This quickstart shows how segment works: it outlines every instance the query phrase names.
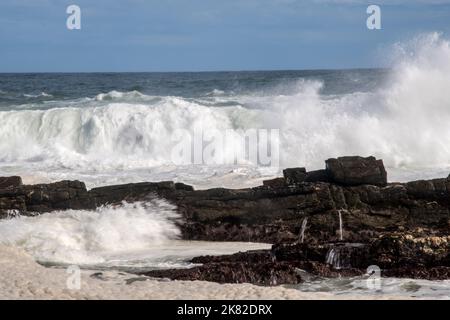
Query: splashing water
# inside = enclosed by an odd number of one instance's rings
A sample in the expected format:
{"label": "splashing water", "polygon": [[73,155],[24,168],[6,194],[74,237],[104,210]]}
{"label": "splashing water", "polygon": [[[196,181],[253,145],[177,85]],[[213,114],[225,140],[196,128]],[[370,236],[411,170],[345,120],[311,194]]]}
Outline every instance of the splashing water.
{"label": "splashing water", "polygon": [[172,205],[163,200],[155,199],[149,202],[125,203],[119,206],[104,206],[95,211],[75,210],[70,210],[44,214],[34,217],[25,217],[21,216],[0,221],[0,243],[22,247],[39,261],[48,262],[92,264],[104,262],[107,255],[125,251],[140,250],[160,245],[169,240],[178,239],[180,232],[176,224],[180,218]]}
{"label": "splashing water", "polygon": [[303,243],[304,243],[306,227],[307,227],[308,218],[306,217],[305,217],[302,222],[300,234],[300,242]]}
{"label": "splashing water", "polygon": [[188,261],[196,256],[230,254],[241,251],[271,248],[269,244],[191,241],[178,240],[181,234],[178,226],[182,221],[174,206],[161,199],[154,199],[146,202],[124,203],[119,206],[104,206],[95,211],[75,210],[62,211],[44,214],[35,217],[13,216],[8,219],[0,220],[0,244],[11,245],[24,249],[39,262],[51,265],[61,265],[74,264],[95,269],[111,268],[115,269],[119,268],[126,271],[137,269],[183,268],[194,266]]}
{"label": "splashing water", "polygon": [[[302,76],[289,80],[282,89],[257,88],[253,91],[228,91],[217,87],[216,94],[191,98],[176,96],[148,96],[135,91],[100,93],[95,98],[84,97],[72,100],[50,101],[43,105],[33,105],[26,102],[19,106],[9,106],[0,113],[0,140],[5,142],[0,145],[0,174],[45,175],[49,180],[72,179],[93,180],[88,182],[89,187],[118,181],[131,182],[156,179],[178,179],[193,183],[218,176],[238,180],[238,175],[229,176],[230,168],[205,168],[200,174],[198,169],[188,166],[171,166],[171,152],[178,142],[172,139],[175,131],[181,129],[191,132],[197,129],[214,130],[261,128],[280,129],[280,167],[305,166],[309,169],[323,168],[323,161],[328,158],[345,155],[373,155],[384,160],[390,174],[390,180],[402,181],[419,178],[426,172],[433,177],[438,177],[450,169],[450,110],[447,105],[450,100],[450,43],[437,33],[419,36],[410,43],[396,45],[391,73],[380,84],[368,90],[357,90],[347,83],[345,90],[337,94],[326,92],[329,86],[336,86],[346,77],[354,77],[351,71],[344,71],[333,80],[322,80],[320,76],[307,78]],[[356,75],[353,82],[369,82],[375,70]],[[260,172],[248,170],[235,185],[248,180],[247,175],[258,176]],[[275,76],[268,72],[265,76],[269,80]],[[236,153],[231,147],[226,153]],[[225,185],[218,178],[216,184]]]}
{"label": "splashing water", "polygon": [[338,270],[342,268],[341,262],[340,251],[340,250],[334,247],[333,247],[328,250],[328,251],[325,259],[327,264],[331,265],[334,269]]}
{"label": "splashing water", "polygon": [[340,241],[343,241],[343,228],[342,211],[344,210],[338,210],[339,223],[339,227]]}

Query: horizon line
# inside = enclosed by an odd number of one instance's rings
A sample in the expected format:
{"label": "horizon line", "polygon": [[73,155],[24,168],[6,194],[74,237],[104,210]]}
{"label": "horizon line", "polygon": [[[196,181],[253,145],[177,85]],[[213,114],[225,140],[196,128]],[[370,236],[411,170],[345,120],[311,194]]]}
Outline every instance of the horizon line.
{"label": "horizon line", "polygon": [[306,69],[255,69],[223,70],[209,70],[191,71],[187,70],[183,71],[20,71],[4,72],[0,72],[0,75],[11,74],[112,74],[135,73],[137,74],[142,73],[214,73],[243,72],[283,72],[306,71],[335,71],[358,70],[387,70],[391,68],[387,67],[352,67],[350,68],[328,68]]}

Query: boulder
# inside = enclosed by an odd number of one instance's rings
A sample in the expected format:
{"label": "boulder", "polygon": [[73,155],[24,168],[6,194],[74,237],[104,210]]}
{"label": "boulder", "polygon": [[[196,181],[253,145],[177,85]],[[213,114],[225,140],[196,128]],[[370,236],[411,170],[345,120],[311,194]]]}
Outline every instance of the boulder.
{"label": "boulder", "polygon": [[21,177],[17,176],[13,176],[9,177],[0,177],[0,189],[5,189],[22,185],[22,181]]}
{"label": "boulder", "polygon": [[190,191],[194,191],[194,187],[193,186],[182,183],[175,183],[175,189],[178,190]]}
{"label": "boulder", "polygon": [[283,175],[285,180],[288,185],[292,185],[292,184],[304,182],[307,176],[306,170],[303,166],[298,168],[288,168],[284,170],[283,171]]}
{"label": "boulder", "polygon": [[351,186],[363,185],[368,184],[368,185],[385,186],[387,185],[387,174],[382,160],[378,160],[374,157],[369,157],[365,158],[357,156],[350,156],[346,157],[333,158],[326,160],[326,168],[328,175],[333,182],[344,185]]}

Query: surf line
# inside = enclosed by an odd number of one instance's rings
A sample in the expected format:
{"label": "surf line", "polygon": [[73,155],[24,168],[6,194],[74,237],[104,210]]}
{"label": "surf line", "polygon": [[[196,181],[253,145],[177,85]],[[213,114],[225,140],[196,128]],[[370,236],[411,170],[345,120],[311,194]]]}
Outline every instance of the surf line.
{"label": "surf line", "polygon": [[187,304],[183,304],[185,305],[183,306],[178,307],[177,315],[202,315],[206,318],[208,318],[210,314],[212,307],[207,307],[197,306],[193,307],[189,306]]}

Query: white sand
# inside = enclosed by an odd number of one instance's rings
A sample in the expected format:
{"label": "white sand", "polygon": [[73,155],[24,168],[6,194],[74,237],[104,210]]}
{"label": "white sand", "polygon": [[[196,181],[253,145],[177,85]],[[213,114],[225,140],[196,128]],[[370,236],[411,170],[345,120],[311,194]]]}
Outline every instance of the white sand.
{"label": "white sand", "polygon": [[[38,264],[28,255],[20,249],[0,245],[0,299],[7,299],[325,299],[350,298],[349,296],[341,297],[326,293],[304,293],[297,290],[280,287],[261,287],[248,284],[230,284],[222,285],[210,282],[168,281],[149,280],[143,281],[136,281],[130,284],[126,284],[126,280],[137,276],[128,274],[112,272],[106,272],[103,280],[90,276],[96,271],[83,271],[81,277],[81,289],[69,290],[66,285],[69,275],[65,269],[46,268]],[[364,299],[381,298],[365,296]]]}

